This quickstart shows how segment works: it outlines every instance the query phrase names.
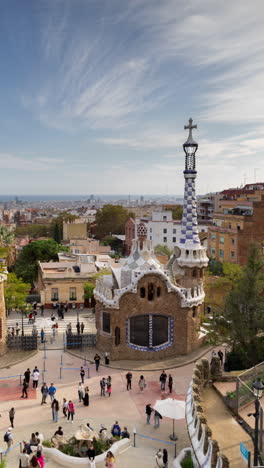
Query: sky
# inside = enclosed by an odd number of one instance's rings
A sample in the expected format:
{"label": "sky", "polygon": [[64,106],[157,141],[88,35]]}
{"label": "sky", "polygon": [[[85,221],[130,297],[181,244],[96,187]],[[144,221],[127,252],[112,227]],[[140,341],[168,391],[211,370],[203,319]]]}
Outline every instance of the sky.
{"label": "sky", "polygon": [[264,145],[264,79],[263,0],[232,0],[221,2],[213,0],[2,0],[0,20],[0,194],[145,194],[183,194],[184,155],[182,145],[188,136],[184,126],[191,116],[198,127],[193,134],[199,145],[197,153],[197,193],[202,194],[256,181],[264,181],[263,149]]}

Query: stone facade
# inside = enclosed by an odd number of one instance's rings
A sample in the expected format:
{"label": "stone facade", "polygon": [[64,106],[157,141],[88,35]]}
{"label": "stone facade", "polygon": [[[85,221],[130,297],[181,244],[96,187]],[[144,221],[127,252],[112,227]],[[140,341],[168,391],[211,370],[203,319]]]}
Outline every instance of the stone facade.
{"label": "stone facade", "polygon": [[[179,297],[176,292],[169,292],[163,277],[149,273],[144,275],[138,283],[136,292],[128,292],[124,294],[120,300],[119,309],[105,309],[100,302],[97,303],[96,310],[97,346],[100,350],[110,352],[111,359],[153,359],[186,354],[198,347],[201,343],[197,331],[200,325],[200,317],[202,310],[202,305],[191,308],[181,308]],[[128,332],[129,322],[128,318],[142,315],[161,315],[169,318],[170,336],[170,342],[164,344],[155,349],[138,349],[138,347],[131,345]],[[146,295],[143,299],[140,295],[141,287],[147,289],[149,284],[153,284],[155,290],[160,287],[160,297],[155,296],[153,301],[149,301]],[[110,333],[104,332],[102,324],[104,311],[110,314]],[[116,329],[120,328],[120,344],[116,345]]]}

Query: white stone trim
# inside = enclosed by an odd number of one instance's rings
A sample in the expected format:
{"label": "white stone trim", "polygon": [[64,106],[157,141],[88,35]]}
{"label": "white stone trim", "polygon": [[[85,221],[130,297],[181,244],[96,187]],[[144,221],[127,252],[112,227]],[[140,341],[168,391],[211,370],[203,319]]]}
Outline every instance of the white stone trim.
{"label": "white stone trim", "polygon": [[[50,460],[55,463],[59,466],[66,468],[79,467],[86,468],[90,465],[87,457],[82,458],[69,456],[63,453],[57,449],[53,448],[44,447],[43,450],[45,456]],[[118,441],[113,444],[111,448],[111,452],[116,456],[116,455],[120,454],[130,447],[131,443],[130,439],[125,438]],[[107,452],[96,456],[95,459],[96,464],[96,468],[103,468],[105,465],[105,459]]]}

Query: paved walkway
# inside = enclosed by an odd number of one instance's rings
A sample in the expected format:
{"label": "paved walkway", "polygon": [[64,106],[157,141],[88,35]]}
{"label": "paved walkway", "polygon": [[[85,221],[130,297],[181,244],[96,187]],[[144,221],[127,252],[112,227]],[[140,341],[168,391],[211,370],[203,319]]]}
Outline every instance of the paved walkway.
{"label": "paved walkway", "polygon": [[245,465],[240,455],[239,448],[239,443],[243,442],[253,455],[253,444],[251,439],[233,417],[221,399],[213,388],[205,388],[203,394],[203,404],[205,417],[207,418],[208,424],[212,431],[212,438],[218,441],[221,452],[225,454],[229,459],[231,468],[240,468]]}
{"label": "paved walkway", "polygon": [[[73,425],[66,424],[61,412],[58,424],[52,422],[50,405],[40,406],[40,389],[28,399],[13,398],[9,400],[0,397],[1,404],[0,433],[0,446],[5,445],[3,441],[3,434],[9,425],[8,416],[9,409],[13,406],[16,412],[15,418],[14,443],[29,439],[31,433],[37,431],[43,433],[45,438],[50,438],[54,432],[57,425],[61,424],[66,435],[72,435],[80,424],[88,422],[98,430],[102,422],[110,429],[116,418],[122,427],[127,426],[132,435],[135,426],[138,433],[153,436],[163,440],[170,441],[169,436],[172,431],[172,421],[166,418],[162,419],[160,428],[156,429],[145,424],[145,406],[148,402],[154,405],[156,400],[170,395],[161,393],[159,382],[160,371],[150,371],[146,376],[147,386],[142,394],[138,387],[139,372],[133,371],[132,391],[126,391],[126,385],[125,372],[114,369],[106,369],[101,365],[97,374],[94,365],[90,366],[90,379],[85,381],[90,390],[90,407],[85,407],[78,402],[77,387],[79,380],[79,367],[83,364],[83,360],[67,353],[63,354],[63,366],[74,369],[63,370],[62,379],[59,379],[59,371],[61,359],[61,353],[55,350],[46,351],[47,359],[43,360],[44,352],[40,352],[23,363],[1,371],[1,377],[7,377],[23,373],[28,366],[31,370],[36,364],[42,372],[45,360],[45,378],[49,385],[52,381],[57,388],[58,399],[61,403],[63,397],[74,400],[76,407],[76,417]],[[122,466],[121,459],[117,461],[116,466],[130,468],[135,466],[134,460],[138,460],[138,466],[153,466],[156,450],[167,446],[161,442],[150,441],[146,439],[140,439],[138,443],[140,455],[133,457],[125,454],[126,464]],[[174,389],[172,397],[184,400],[192,373],[193,365],[190,365],[171,371],[174,381]],[[184,418],[176,424],[176,429],[179,439],[177,450],[189,445],[185,422]],[[100,396],[100,377],[112,375],[113,392],[110,398]],[[8,454],[8,468],[17,468],[17,449]],[[19,378],[15,383],[13,378],[2,381],[8,395],[10,388],[14,389],[14,384],[19,391]],[[173,446],[169,445],[168,449],[171,462],[173,459]],[[144,465],[140,465],[140,459],[145,453]],[[52,468],[52,464],[46,466]]]}

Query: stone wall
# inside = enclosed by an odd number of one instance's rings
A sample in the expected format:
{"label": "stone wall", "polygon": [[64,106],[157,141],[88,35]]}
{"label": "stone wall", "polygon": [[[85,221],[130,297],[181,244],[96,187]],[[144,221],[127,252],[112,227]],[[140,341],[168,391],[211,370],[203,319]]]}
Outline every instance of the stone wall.
{"label": "stone wall", "polygon": [[4,297],[4,284],[5,276],[0,274],[0,355],[4,354],[6,351],[6,313]]}
{"label": "stone wall", "polygon": [[[110,352],[110,356],[112,360],[119,359],[154,359],[187,354],[199,346],[198,330],[200,325],[200,317],[202,306],[191,308],[182,308],[180,305],[180,299],[178,294],[174,291],[168,292],[166,284],[162,277],[149,273],[141,278],[138,283],[136,293],[132,292],[128,292],[121,297],[119,305],[120,309],[105,309],[102,304],[97,303],[96,310],[97,346],[99,350]],[[131,317],[144,314],[160,315],[164,315],[171,318],[172,336],[171,344],[157,351],[151,349],[145,350],[134,349],[127,342],[128,328],[128,319]],[[145,288],[146,292],[149,283],[153,284],[155,288],[160,288],[160,297],[155,296],[154,300],[149,301],[147,297],[142,298],[140,294],[141,288]],[[103,312],[110,313],[111,319],[111,329],[109,334],[102,330],[102,318]],[[115,344],[115,331],[117,327],[120,329],[120,343],[117,347]]]}
{"label": "stone wall", "polygon": [[186,417],[187,427],[193,451],[198,462],[199,466],[203,466],[205,468],[229,468],[229,460],[225,455],[220,453],[218,442],[212,439],[212,432],[207,422],[202,405],[202,400],[201,396],[203,388],[208,382],[210,377],[209,363],[207,359],[202,359],[194,368],[194,372],[191,384],[187,393],[186,404]]}

